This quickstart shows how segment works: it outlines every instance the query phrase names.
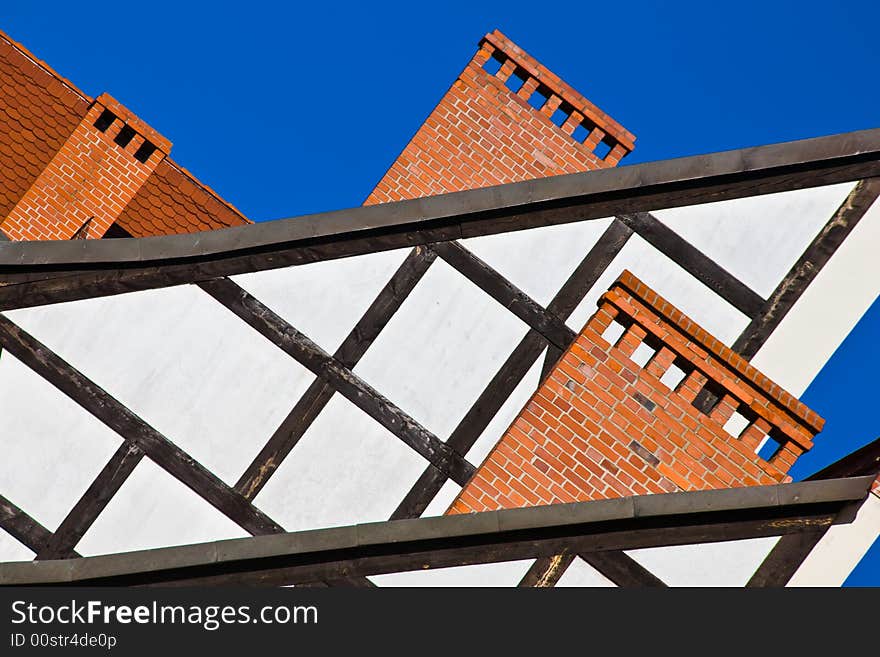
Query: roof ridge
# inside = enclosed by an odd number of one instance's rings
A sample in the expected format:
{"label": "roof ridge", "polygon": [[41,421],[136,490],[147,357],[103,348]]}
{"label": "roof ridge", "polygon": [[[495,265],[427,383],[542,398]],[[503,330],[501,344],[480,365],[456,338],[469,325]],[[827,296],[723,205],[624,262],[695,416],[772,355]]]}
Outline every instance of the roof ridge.
{"label": "roof ridge", "polygon": [[45,61],[37,57],[27,48],[21,43],[12,38],[4,31],[0,28],[0,37],[6,41],[34,64],[54,77],[61,83],[89,103],[94,102],[94,98],[87,95],[77,86],[67,78],[61,75]]}

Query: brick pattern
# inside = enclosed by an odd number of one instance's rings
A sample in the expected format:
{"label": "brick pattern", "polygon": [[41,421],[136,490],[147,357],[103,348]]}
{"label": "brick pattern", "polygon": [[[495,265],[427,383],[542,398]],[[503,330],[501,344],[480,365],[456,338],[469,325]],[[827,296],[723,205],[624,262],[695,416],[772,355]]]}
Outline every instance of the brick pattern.
{"label": "brick pattern", "polygon": [[[12,240],[64,240],[73,237],[101,237],[144,183],[170,148],[170,143],[162,139],[166,152],[157,147],[143,163],[134,156],[147,138],[137,131],[126,146],[114,141],[123,130],[132,129],[129,112],[105,94],[95,101],[69,137],[1,224],[0,228]],[[112,107],[116,117],[103,132],[94,125],[104,111]],[[156,137],[150,130],[149,135],[156,143]],[[85,226],[87,230],[86,236],[81,231]]]}
{"label": "brick pattern", "polygon": [[[635,137],[496,30],[482,39],[479,50],[366,200],[365,205],[413,198],[614,166],[632,149]],[[516,72],[526,79],[522,87],[515,94],[504,84]],[[547,101],[539,110],[529,104],[529,98],[538,91],[546,95]],[[549,118],[560,108],[569,116],[560,127]],[[492,58],[502,65],[494,76],[482,67]],[[593,151],[604,140],[611,147],[603,159]],[[581,124],[589,135],[580,143],[572,135]]]}
{"label": "brick pattern", "polygon": [[[771,398],[808,427],[814,434],[820,432],[824,425],[824,420],[812,410],[760,372],[745,359],[718,340],[626,270],[618,280],[618,286],[625,288],[627,292],[652,308],[681,331],[692,345],[701,352],[707,351],[717,358],[724,367],[732,369],[736,377],[749,382],[754,386],[766,392]],[[618,293],[614,298],[620,298]]]}
{"label": "brick pattern", "polygon": [[[721,355],[703,346],[712,337],[626,271],[600,300],[597,311],[453,503],[447,513],[462,513],[654,493],[775,484],[791,480],[786,474],[799,455],[808,449],[820,418],[811,425],[777,401],[769,389],[773,382],[763,377],[745,377]],[[706,415],[693,404],[706,384],[721,392],[717,403]],[[749,423],[738,437],[723,428],[735,411],[743,412]],[[768,462],[756,453],[768,434],[781,444]],[[662,380],[673,365],[686,375],[672,390]],[[642,368],[632,359],[643,342],[655,351]],[[602,337],[613,321],[626,328],[614,345]]]}
{"label": "brick pattern", "polygon": [[[0,31],[0,227],[11,239],[61,239],[101,237],[116,214],[119,226],[135,237],[197,231],[250,223],[246,217],[166,156],[172,144],[107,94],[93,100],[5,34]],[[119,118],[105,134],[92,129],[97,105],[111,110]],[[111,141],[125,124],[138,134],[124,150]],[[144,165],[132,156],[144,139],[157,148]],[[99,191],[110,181],[105,199]]]}

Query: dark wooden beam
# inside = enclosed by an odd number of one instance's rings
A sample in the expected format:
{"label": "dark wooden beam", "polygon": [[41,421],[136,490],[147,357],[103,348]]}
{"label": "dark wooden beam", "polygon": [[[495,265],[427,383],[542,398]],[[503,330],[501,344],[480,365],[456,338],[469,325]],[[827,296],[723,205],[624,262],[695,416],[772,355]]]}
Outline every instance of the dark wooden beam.
{"label": "dark wooden beam", "polygon": [[432,244],[431,247],[440,257],[487,294],[559,349],[565,349],[577,336],[560,318],[550,313],[481,259],[456,242]]}
{"label": "dark wooden beam", "polygon": [[758,314],[746,328],[733,345],[733,349],[749,360],[754,356],[823,268],[880,194],[880,178],[873,178],[859,182],[779,284],[764,304]]}
{"label": "dark wooden beam", "polygon": [[75,556],[74,549],[78,543],[144,456],[144,452],[132,442],[123,441],[114,454],[59,526],[51,537],[37,553],[36,559],[60,559]]}
{"label": "dark wooden beam", "polygon": [[506,185],[189,235],[136,239],[68,241],[52,243],[0,243],[0,294],[0,309],[10,309],[155,288],[378,251],[606,217],[826,185],[880,175],[880,129],[828,137],[514,183]]}
{"label": "dark wooden beam", "polygon": [[[753,575],[747,586],[752,587],[784,587],[827,532],[827,528],[799,536],[784,537],[779,540]],[[867,476],[876,477],[880,472],[880,439],[877,439],[806,478],[805,481],[816,481],[846,477]]]}
{"label": "dark wooden beam", "polygon": [[[434,252],[421,247],[413,249],[358,322],[336,351],[333,357],[346,367],[353,368],[425,274],[437,256]],[[318,377],[309,387],[236,483],[235,489],[250,500],[254,498],[299,441],[332,397],[336,390]]]}
{"label": "dark wooden beam", "polygon": [[255,535],[282,532],[283,528],[246,500],[212,473],[112,396],[44,345],[21,329],[5,316],[0,315],[0,344],[16,358],[126,440],[135,445],[157,464],[247,531]]}
{"label": "dark wooden beam", "polygon": [[877,475],[880,471],[880,437],[872,442],[818,471],[805,479],[808,481],[845,477],[869,475]]}
{"label": "dark wooden beam", "polygon": [[52,532],[45,527],[6,497],[0,495],[0,527],[33,552],[37,553],[52,539]]}
{"label": "dark wooden beam", "polygon": [[542,367],[540,379],[542,382],[549,376],[556,364],[563,355],[563,351],[551,345],[549,345],[546,352],[544,362]]}
{"label": "dark wooden beam", "polygon": [[[512,393],[546,346],[546,340],[536,331],[530,329],[456,427],[446,443],[463,455],[470,449]],[[562,320],[570,315],[624,245],[632,234],[632,230],[616,219],[605,231],[573,272],[547,307],[547,311]],[[434,498],[447,480],[445,475],[430,465],[418,479],[391,516],[392,520],[419,517]]]}
{"label": "dark wooden beam", "polygon": [[726,301],[750,318],[755,317],[762,309],[764,299],[735,277],[648,212],[621,215],[620,219],[641,237]]}
{"label": "dark wooden beam", "polygon": [[666,587],[665,583],[623,551],[586,552],[580,555],[583,560],[620,588],[651,588]]}
{"label": "dark wooden beam", "polygon": [[841,511],[862,504],[874,479],[870,477],[789,484],[642,496],[370,524],[157,549],[60,561],[42,561],[0,564],[0,581],[8,585],[171,585],[292,584],[345,577],[494,562],[554,555],[702,543],[811,532],[834,523],[847,522]]}
{"label": "dark wooden beam", "polygon": [[462,485],[470,479],[475,469],[463,456],[422,426],[355,374],[245,290],[229,279],[218,279],[199,283],[200,287],[259,333],[312,372],[431,463],[434,467]]}
{"label": "dark wooden beam", "polygon": [[830,527],[824,527],[818,530],[785,536],[781,537],[777,543],[764,560],[746,584],[747,588],[764,587],[782,587],[786,586],[799,567],[827,532]]}
{"label": "dark wooden beam", "polygon": [[519,587],[547,588],[556,586],[561,577],[571,564],[576,556],[572,554],[560,554],[547,557],[543,557],[536,559],[518,584]]}

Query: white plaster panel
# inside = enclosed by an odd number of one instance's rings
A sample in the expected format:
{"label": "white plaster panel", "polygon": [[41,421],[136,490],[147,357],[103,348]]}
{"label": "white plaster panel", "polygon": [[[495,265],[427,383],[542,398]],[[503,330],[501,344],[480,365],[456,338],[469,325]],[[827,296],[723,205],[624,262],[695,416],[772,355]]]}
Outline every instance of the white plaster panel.
{"label": "white plaster panel", "polygon": [[85,556],[205,542],[248,536],[247,532],[225,516],[194,492],[148,459],[144,457],[78,544],[77,550]]}
{"label": "white plaster panel", "polygon": [[370,579],[379,586],[408,587],[516,587],[531,565],[533,560],[503,562],[405,572],[371,576]]}
{"label": "white plaster panel", "polygon": [[335,351],[403,261],[410,250],[405,249],[313,263],[287,268],[250,273],[233,277],[236,282],[331,354]]}
{"label": "white plaster panel", "polygon": [[598,299],[626,268],[668,301],[726,344],[731,344],[748,323],[746,317],[637,235],[633,235],[568,319],[567,324],[578,332],[595,312]]}
{"label": "white plaster panel", "polygon": [[54,530],[85,491],[121,443],[121,439],[112,431],[6,351],[0,354],[0,475],[0,492],[50,530]]}
{"label": "white plaster panel", "polygon": [[528,329],[525,324],[444,262],[438,259],[376,340],[355,369],[359,375],[427,428],[445,440]]}
{"label": "white plaster panel", "polygon": [[880,293],[880,260],[877,256],[877,246],[880,242],[880,202],[875,202],[803,294],[752,361],[755,366],[796,396],[801,395]]}
{"label": "white plaster panel", "polygon": [[359,409],[339,395],[335,395],[255,499],[255,504],[290,531],[387,520],[428,462]]}
{"label": "white plaster panel", "polygon": [[880,535],[880,499],[872,493],[859,510],[856,519],[850,524],[836,525],[831,528],[814,548],[789,582],[790,587],[824,586],[833,587],[841,586]]}
{"label": "white plaster panel", "polygon": [[745,585],[777,541],[777,536],[744,540],[642,549],[627,551],[629,555],[669,586],[688,587],[740,587]]}
{"label": "white plaster panel", "polygon": [[539,304],[546,306],[569,276],[583,259],[611,222],[610,218],[544,227],[461,240],[463,245],[489,264]]}
{"label": "white plaster panel", "polygon": [[576,557],[557,582],[556,587],[600,587],[607,588],[616,586],[615,584],[584,561],[580,557]]}
{"label": "white plaster panel", "polygon": [[653,214],[684,238],[766,299],[853,188],[854,182],[834,185],[655,211]]}
{"label": "white plaster panel", "polygon": [[35,557],[35,553],[26,547],[16,539],[4,530],[0,529],[0,563],[4,562],[21,561],[31,561]]}
{"label": "white plaster panel", "polygon": [[313,375],[202,291],[190,285],[20,310],[9,313],[12,319],[229,484],[234,483],[311,382]]}

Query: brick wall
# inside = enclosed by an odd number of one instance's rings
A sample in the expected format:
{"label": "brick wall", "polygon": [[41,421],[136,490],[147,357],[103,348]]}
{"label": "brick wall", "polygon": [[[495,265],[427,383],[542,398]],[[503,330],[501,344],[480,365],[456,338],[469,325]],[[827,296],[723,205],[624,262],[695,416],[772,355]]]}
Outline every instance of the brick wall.
{"label": "brick wall", "polygon": [[627,271],[599,301],[598,310],[448,510],[450,514],[643,494],[781,483],[788,480],[787,473],[797,457],[812,446],[812,437],[824,426],[821,418],[750,365]]}
{"label": "brick wall", "polygon": [[365,205],[393,201],[614,166],[633,148],[635,137],[616,122],[496,30],[482,39],[479,50],[366,200]]}
{"label": "brick wall", "polygon": [[114,222],[170,149],[171,144],[107,94],[102,94],[92,105],[67,139],[0,225],[0,229],[9,237],[16,240],[39,240],[101,237]]}

